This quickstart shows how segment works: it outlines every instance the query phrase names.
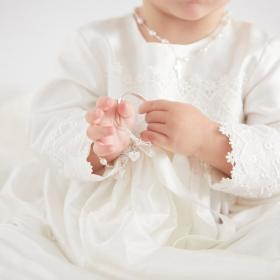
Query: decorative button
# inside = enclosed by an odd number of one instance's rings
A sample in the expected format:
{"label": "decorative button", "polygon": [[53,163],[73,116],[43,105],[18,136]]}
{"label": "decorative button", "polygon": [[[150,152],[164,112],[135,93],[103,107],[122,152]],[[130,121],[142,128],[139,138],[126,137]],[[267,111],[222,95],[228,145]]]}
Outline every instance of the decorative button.
{"label": "decorative button", "polygon": [[140,157],[140,153],[137,151],[131,151],[128,153],[128,157],[134,162]]}

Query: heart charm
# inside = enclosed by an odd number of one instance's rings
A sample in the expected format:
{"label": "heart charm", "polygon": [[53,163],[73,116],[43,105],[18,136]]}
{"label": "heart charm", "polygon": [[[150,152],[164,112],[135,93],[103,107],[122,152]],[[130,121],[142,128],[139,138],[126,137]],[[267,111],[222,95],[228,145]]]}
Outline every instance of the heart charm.
{"label": "heart charm", "polygon": [[128,153],[128,157],[134,162],[140,157],[140,155],[139,151],[131,151]]}

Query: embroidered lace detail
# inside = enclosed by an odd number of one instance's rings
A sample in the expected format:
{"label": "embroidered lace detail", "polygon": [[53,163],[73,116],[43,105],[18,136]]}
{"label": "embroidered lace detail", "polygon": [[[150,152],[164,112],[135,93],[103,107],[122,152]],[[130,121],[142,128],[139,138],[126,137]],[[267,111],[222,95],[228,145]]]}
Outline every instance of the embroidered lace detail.
{"label": "embroidered lace detail", "polygon": [[211,186],[213,189],[230,193],[243,197],[252,198],[265,198],[273,196],[275,194],[280,193],[280,130],[264,125],[257,125],[251,126],[244,124],[231,124],[223,122],[219,122],[219,131],[224,135],[228,137],[232,149],[226,156],[227,161],[233,165],[231,172],[231,178],[224,178],[218,183]]}
{"label": "embroidered lace detail", "polygon": [[[137,92],[149,99],[152,90],[154,97],[190,103],[198,108],[203,112],[214,120],[222,120],[227,121],[238,120],[243,111],[243,107],[242,96],[249,73],[241,72],[239,76],[233,77],[229,75],[215,75],[205,78],[195,74],[184,76],[178,81],[172,67],[166,67],[167,69],[152,65],[148,65],[144,73],[132,73],[126,69],[116,61],[113,65],[112,70],[107,72],[108,78],[116,85],[115,89],[119,89],[115,93],[119,91],[119,96],[125,92]],[[240,112],[239,116],[236,112]]]}
{"label": "embroidered lace detail", "polygon": [[59,172],[63,173],[66,177],[78,178],[83,180],[87,180],[91,176],[92,168],[91,164],[87,160],[92,142],[86,135],[87,124],[84,118],[84,111],[71,111],[68,113],[58,117],[53,121],[58,125],[54,128],[50,129],[50,133],[44,142],[41,150],[42,154],[47,155],[49,159],[53,162]]}

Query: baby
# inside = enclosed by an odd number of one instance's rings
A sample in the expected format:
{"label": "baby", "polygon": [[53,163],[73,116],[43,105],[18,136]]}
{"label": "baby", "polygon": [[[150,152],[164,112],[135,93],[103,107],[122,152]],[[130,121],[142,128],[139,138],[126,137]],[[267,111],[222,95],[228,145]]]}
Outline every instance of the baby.
{"label": "baby", "polygon": [[[35,204],[43,213],[44,221],[51,229],[57,246],[72,263],[103,274],[110,279],[273,279],[272,273],[280,275],[279,221],[280,167],[280,40],[248,23],[235,20],[226,11],[226,0],[144,0],[143,5],[128,15],[87,24],[76,31],[67,43],[59,58],[60,73],[36,95],[31,107],[30,140],[32,148],[40,155],[44,168],[37,164],[36,168],[28,166],[15,173],[9,190],[10,200],[5,197],[6,206]],[[131,93],[144,97],[139,107],[127,96]],[[36,218],[37,212],[30,210],[25,220],[28,225]],[[137,148],[138,156],[124,162],[131,149]],[[26,170],[38,170],[34,176],[27,177]],[[131,131],[143,141],[137,142]],[[138,130],[139,118],[144,126]],[[147,150],[143,143],[151,143]],[[12,182],[22,183],[17,188]]]}

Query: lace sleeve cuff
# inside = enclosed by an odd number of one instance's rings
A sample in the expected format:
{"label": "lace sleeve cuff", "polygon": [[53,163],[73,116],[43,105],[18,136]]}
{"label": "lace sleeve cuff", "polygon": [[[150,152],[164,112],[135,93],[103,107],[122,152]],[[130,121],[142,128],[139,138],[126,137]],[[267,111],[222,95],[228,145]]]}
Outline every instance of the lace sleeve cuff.
{"label": "lace sleeve cuff", "polygon": [[228,137],[232,149],[226,156],[226,160],[233,165],[230,178],[222,178],[220,182],[213,184],[210,188],[243,197],[252,198],[265,198],[270,197],[275,194],[280,193],[280,132],[275,128],[264,125],[258,125],[250,126],[246,124],[232,124],[220,122],[219,125],[219,131]]}
{"label": "lace sleeve cuff", "polygon": [[[52,131],[46,135],[44,133],[32,143],[31,147],[38,151],[40,155],[48,159],[57,172],[68,178],[84,181],[101,181],[117,173],[120,168],[119,164],[115,164],[112,169],[106,169],[103,175],[92,174],[92,168],[91,163],[87,161],[88,156],[90,152],[92,141],[87,137],[86,132],[88,125],[85,119],[85,112],[80,110],[72,111],[59,116],[57,118],[47,125],[46,129]],[[44,142],[40,140],[44,138]]]}
{"label": "lace sleeve cuff", "polygon": [[62,112],[49,121],[46,126],[33,140],[31,147],[38,152],[40,156],[44,157],[56,171],[66,177],[77,180],[84,181],[102,181],[112,176],[116,179],[124,174],[128,161],[136,161],[140,156],[141,151],[150,156],[153,155],[150,143],[143,142],[131,133],[131,144],[114,162],[111,166],[106,166],[103,174],[100,175],[92,173],[92,164],[87,160],[90,153],[92,142],[88,137],[86,133],[88,126],[85,117],[85,111],[79,109],[75,109],[67,112]]}

